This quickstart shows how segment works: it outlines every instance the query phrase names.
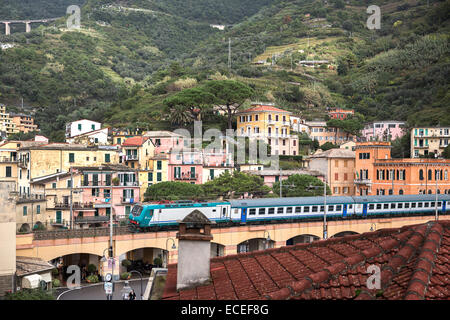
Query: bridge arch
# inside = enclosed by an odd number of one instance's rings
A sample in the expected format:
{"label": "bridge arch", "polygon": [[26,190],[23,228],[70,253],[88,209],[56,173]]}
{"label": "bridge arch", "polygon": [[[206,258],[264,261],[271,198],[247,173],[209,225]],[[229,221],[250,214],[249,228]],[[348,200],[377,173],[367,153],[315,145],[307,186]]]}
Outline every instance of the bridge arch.
{"label": "bridge arch", "polygon": [[286,239],[286,244],[287,246],[292,245],[294,245],[302,243],[310,243],[314,241],[320,240],[320,237],[310,234],[301,234],[288,239],[287,241]]}
{"label": "bridge arch", "polygon": [[355,235],[360,233],[353,231],[342,231],[337,233],[332,236],[334,238],[339,237],[343,237],[349,235]]}

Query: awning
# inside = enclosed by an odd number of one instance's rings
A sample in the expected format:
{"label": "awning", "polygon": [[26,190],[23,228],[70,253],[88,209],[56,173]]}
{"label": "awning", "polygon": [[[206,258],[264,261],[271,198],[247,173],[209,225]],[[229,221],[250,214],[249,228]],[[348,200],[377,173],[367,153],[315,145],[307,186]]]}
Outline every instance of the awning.
{"label": "awning", "polygon": [[33,274],[33,275],[24,276],[22,279],[22,288],[26,288],[31,289],[38,288],[41,280],[43,280],[41,276],[37,274]]}

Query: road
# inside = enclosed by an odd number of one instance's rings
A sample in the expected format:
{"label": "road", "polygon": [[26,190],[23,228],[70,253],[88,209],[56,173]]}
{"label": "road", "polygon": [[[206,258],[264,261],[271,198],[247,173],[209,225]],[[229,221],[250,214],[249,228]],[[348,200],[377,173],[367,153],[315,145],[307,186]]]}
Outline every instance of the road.
{"label": "road", "polygon": [[[85,287],[78,289],[69,290],[64,292],[60,295],[58,300],[106,300],[105,292],[103,287],[103,283]],[[141,293],[140,286],[140,279],[129,280],[129,286],[135,291],[136,295],[136,300],[140,300]],[[122,300],[122,296],[121,291],[124,285],[124,281],[115,283],[115,288],[113,296],[113,300]],[[144,278],[142,281],[142,289],[144,294],[148,279],[149,278]]]}

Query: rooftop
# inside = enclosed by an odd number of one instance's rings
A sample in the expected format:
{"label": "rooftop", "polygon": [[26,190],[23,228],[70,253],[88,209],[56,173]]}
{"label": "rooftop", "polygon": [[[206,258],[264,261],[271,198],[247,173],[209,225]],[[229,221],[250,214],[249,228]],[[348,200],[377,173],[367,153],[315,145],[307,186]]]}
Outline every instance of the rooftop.
{"label": "rooftop", "polygon": [[24,276],[30,274],[51,270],[55,267],[49,263],[39,258],[17,256],[16,259],[16,270],[17,276]]}
{"label": "rooftop", "polygon": [[[211,259],[211,284],[176,292],[177,265],[169,265],[163,299],[180,300],[257,300],[266,299],[283,300],[287,299],[304,300],[343,299],[354,300],[414,300],[433,299],[450,300],[450,271],[448,267],[450,260],[450,220],[388,229],[382,229],[372,232],[317,241],[309,244],[302,244],[215,258]],[[368,289],[366,284],[370,273],[366,270],[372,265],[379,267],[381,276],[381,289]]]}
{"label": "rooftop", "polygon": [[149,139],[148,137],[140,136],[134,136],[136,137],[132,137],[125,140],[122,145],[123,147],[132,146],[141,146]]}
{"label": "rooftop", "polygon": [[247,113],[252,112],[273,112],[288,113],[290,114],[291,112],[277,108],[271,105],[261,105],[257,104],[259,105],[254,105],[250,108],[239,112],[239,114]]}
{"label": "rooftop", "polygon": [[314,158],[355,158],[355,152],[350,150],[338,148],[334,148],[323,152],[314,154],[308,157],[309,159]]}

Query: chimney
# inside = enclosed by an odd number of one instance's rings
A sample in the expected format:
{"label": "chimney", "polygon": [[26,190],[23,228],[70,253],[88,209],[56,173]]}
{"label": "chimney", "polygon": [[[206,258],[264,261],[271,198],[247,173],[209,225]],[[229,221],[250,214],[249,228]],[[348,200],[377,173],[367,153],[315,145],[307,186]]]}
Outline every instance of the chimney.
{"label": "chimney", "polygon": [[213,238],[211,234],[211,222],[203,213],[198,210],[194,210],[179,223],[179,231],[176,236],[179,244],[178,253],[177,280],[177,290],[189,288],[209,283],[210,279],[210,257],[211,245],[210,243]]}

